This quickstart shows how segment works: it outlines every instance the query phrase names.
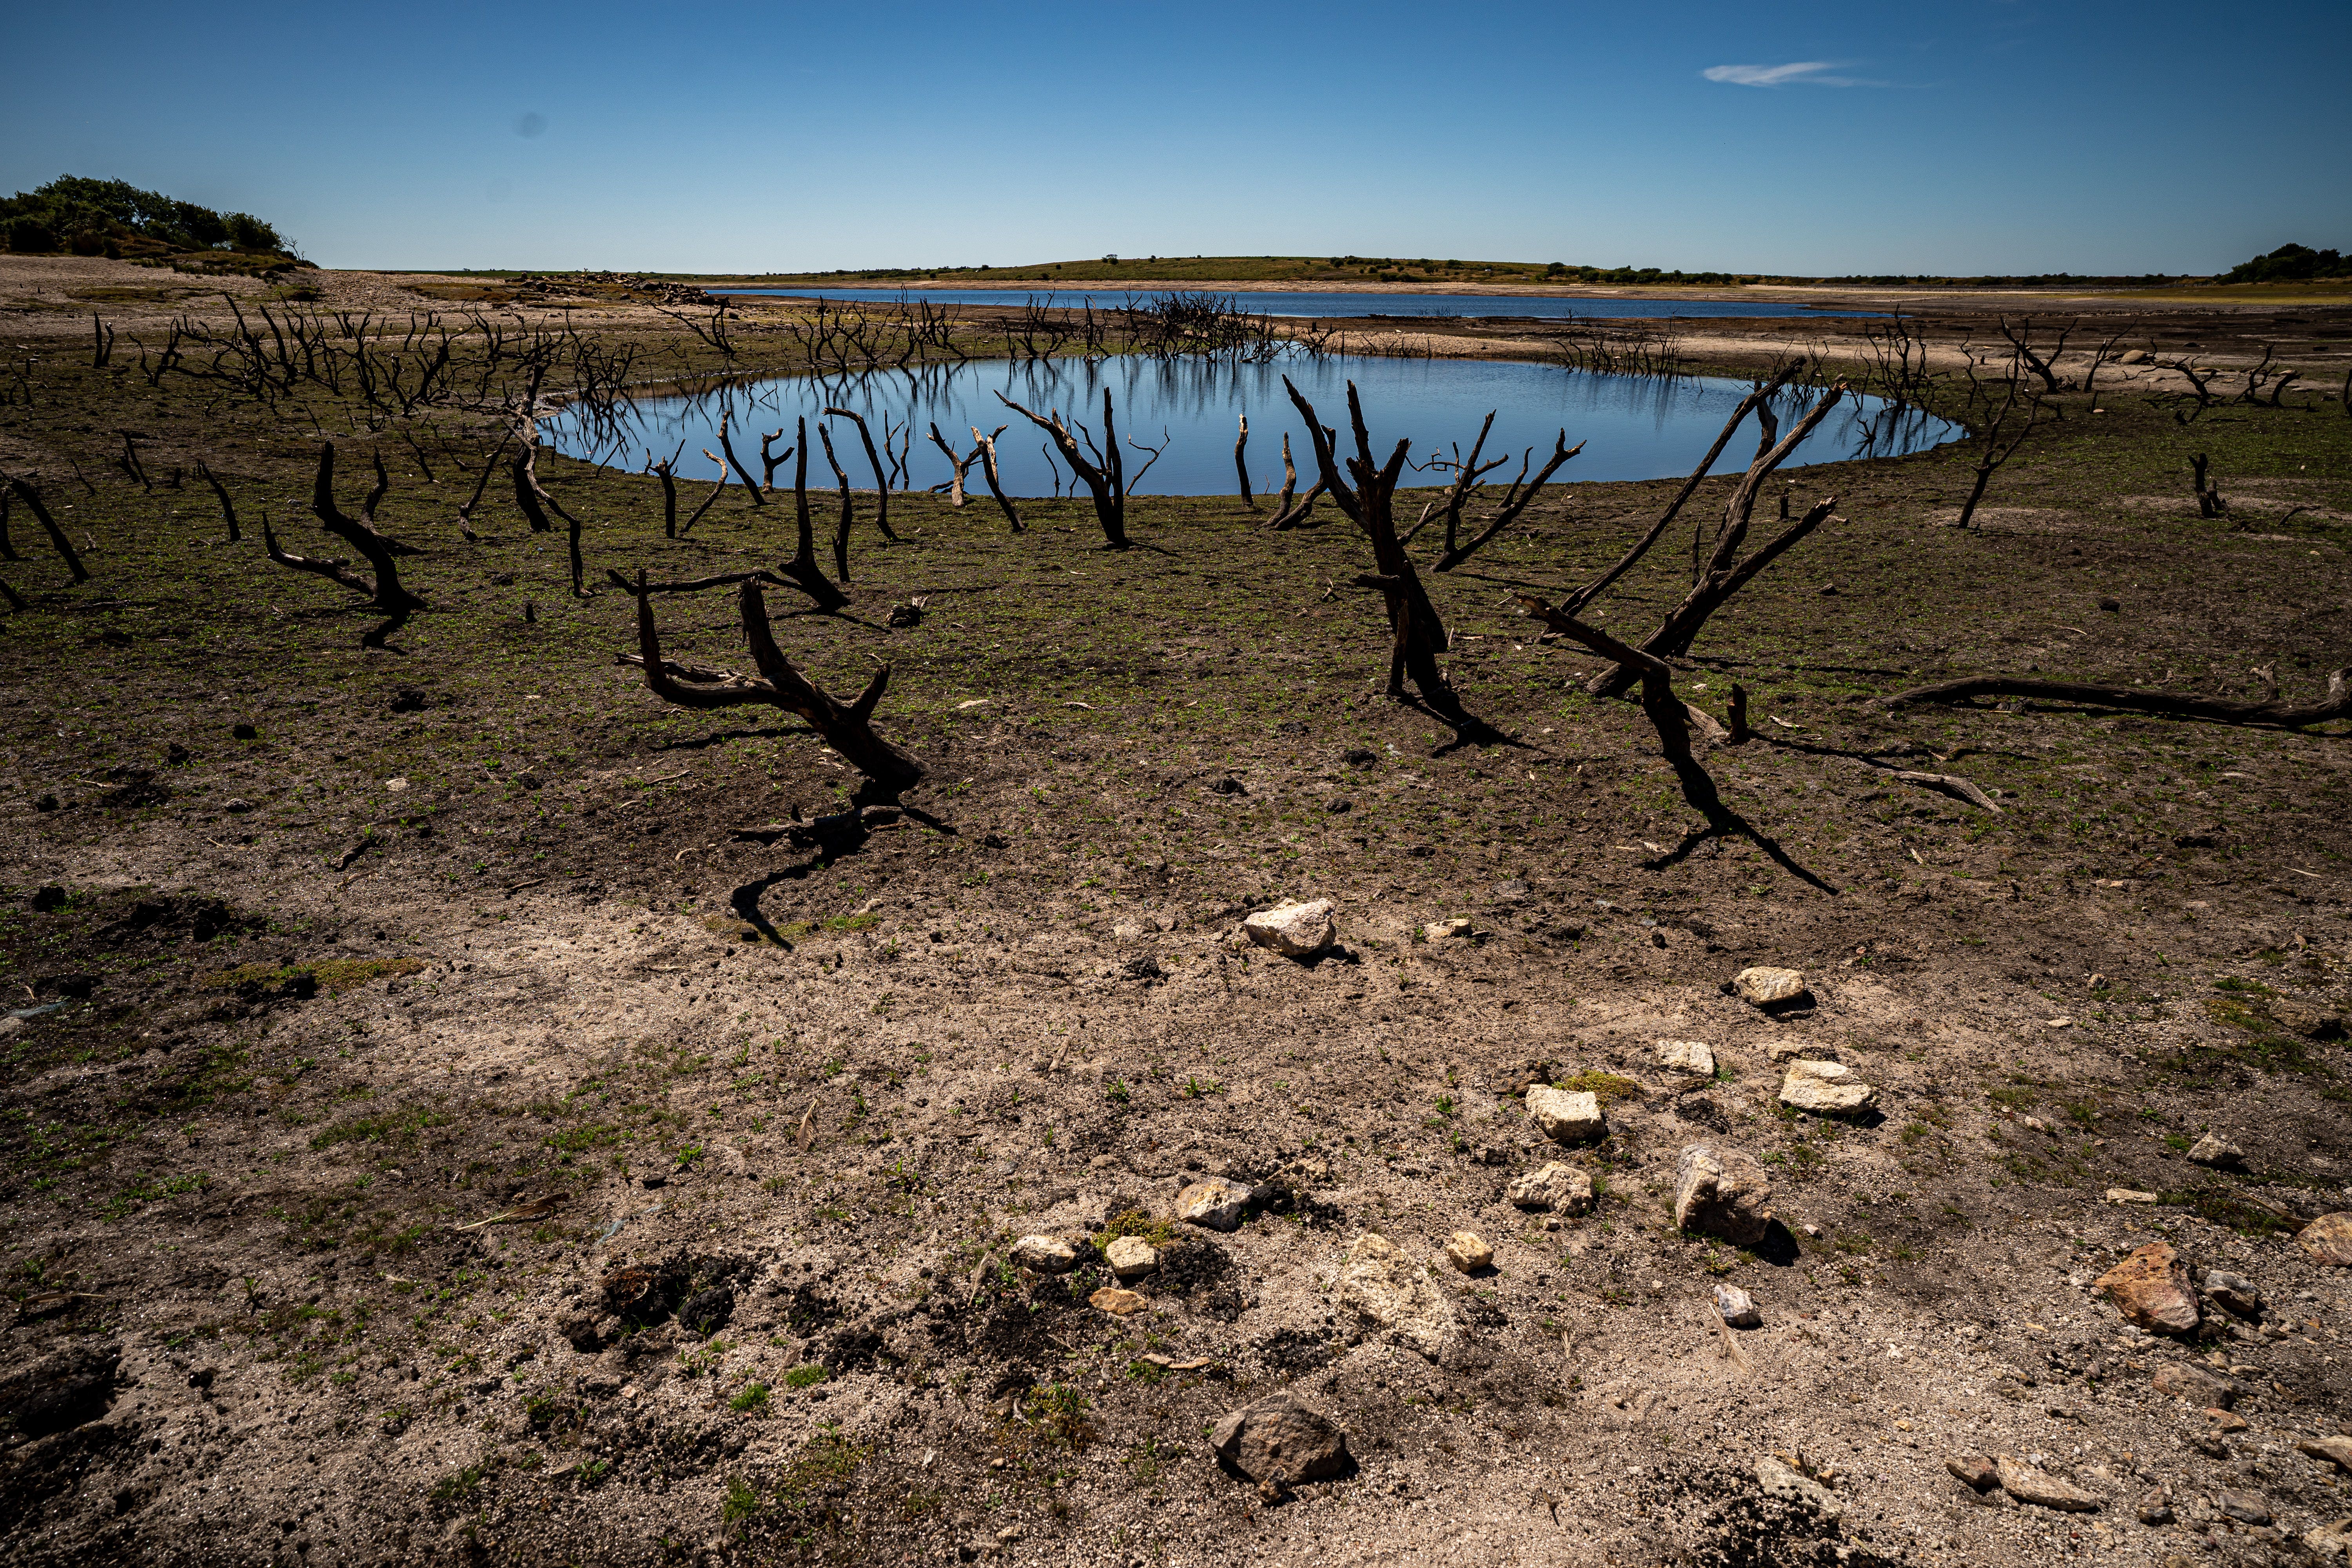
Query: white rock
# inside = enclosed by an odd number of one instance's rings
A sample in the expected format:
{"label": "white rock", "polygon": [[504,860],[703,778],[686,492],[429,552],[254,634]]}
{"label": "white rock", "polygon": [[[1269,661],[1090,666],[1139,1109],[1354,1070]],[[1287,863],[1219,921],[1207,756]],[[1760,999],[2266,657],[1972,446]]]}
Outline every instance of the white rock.
{"label": "white rock", "polygon": [[1547,1136],[1563,1144],[1598,1138],[1604,1131],[1604,1119],[1597,1096],[1591,1092],[1560,1090],[1543,1084],[1528,1088],[1524,1100],[1530,1118]]}
{"label": "white rock", "polygon": [[1190,1184],[1179,1194],[1175,1206],[1176,1219],[1226,1233],[1237,1229],[1246,1216],[1251,1189],[1245,1185],[1221,1178],[1212,1178]]}
{"label": "white rock", "polygon": [[1711,1047],[1705,1042],[1691,1040],[1659,1040],[1658,1045],[1658,1058],[1661,1065],[1669,1070],[1710,1079],[1716,1071],[1716,1060]]}
{"label": "white rock", "polygon": [[1760,1008],[1787,1006],[1811,998],[1801,972],[1776,967],[1752,967],[1739,973],[1730,983],[1730,991],[1740,999]]}
{"label": "white rock", "polygon": [[1779,1094],[1780,1101],[1795,1109],[1823,1113],[1843,1113],[1867,1109],[1876,1104],[1876,1089],[1854,1076],[1851,1068],[1835,1062],[1799,1061],[1790,1064]]}
{"label": "white rock", "polygon": [[2245,1157],[2243,1150],[2233,1142],[2210,1132],[2198,1140],[2187,1155],[2191,1163],[2216,1169],[2233,1169],[2242,1165]]}
{"label": "white rock", "polygon": [[1718,1237],[1743,1247],[1763,1241],[1772,1222],[1773,1186],[1761,1163],[1744,1150],[1692,1143],[1682,1150],[1678,1158],[1674,1220],[1678,1230]]}
{"label": "white rock", "polygon": [[1768,1494],[1789,1501],[1811,1503],[1826,1520],[1836,1521],[1843,1515],[1843,1505],[1826,1487],[1776,1459],[1763,1457],[1755,1462],[1754,1473],[1761,1489]]}
{"label": "white rock", "polygon": [[1522,1209],[1581,1215],[1593,1207],[1593,1188],[1591,1174],[1577,1167],[1554,1161],[1515,1179],[1507,1191],[1510,1203]]}
{"label": "white rock", "polygon": [[1043,1273],[1056,1274],[1068,1271],[1076,1263],[1076,1252],[1069,1244],[1055,1237],[1040,1235],[1030,1235],[1019,1238],[1011,1248],[1011,1259],[1018,1266]]}
{"label": "white rock", "polygon": [[1421,930],[1425,941],[1435,942],[1455,939],[1468,939],[1475,934],[1472,923],[1468,919],[1454,918],[1427,923]]}
{"label": "white rock", "polygon": [[1752,1328],[1761,1326],[1760,1313],[1751,1296],[1741,1289],[1719,1283],[1713,1288],[1715,1309],[1727,1325],[1738,1328]]}
{"label": "white rock", "polygon": [[1456,1231],[1450,1236],[1444,1249],[1447,1260],[1457,1271],[1467,1274],[1490,1266],[1493,1258],[1493,1248],[1479,1236],[1471,1231]]}
{"label": "white rock", "polygon": [[1340,1303],[1400,1342],[1433,1359],[1440,1356],[1457,1333],[1454,1305],[1422,1267],[1377,1233],[1365,1233],[1352,1245],[1340,1276]]}
{"label": "white rock", "polygon": [[1105,1248],[1104,1255],[1115,1276],[1123,1280],[1142,1277],[1156,1271],[1161,1263],[1159,1250],[1137,1237],[1121,1237],[1115,1239]]}
{"label": "white rock", "polygon": [[1275,908],[1248,915],[1242,925],[1249,941],[1295,959],[1307,959],[1325,950],[1334,939],[1331,900],[1319,900],[1304,903],[1286,901]]}
{"label": "white rock", "polygon": [[2105,1191],[2105,1201],[2122,1205],[2153,1205],[2162,1201],[2159,1194],[2129,1189],[2111,1188]]}

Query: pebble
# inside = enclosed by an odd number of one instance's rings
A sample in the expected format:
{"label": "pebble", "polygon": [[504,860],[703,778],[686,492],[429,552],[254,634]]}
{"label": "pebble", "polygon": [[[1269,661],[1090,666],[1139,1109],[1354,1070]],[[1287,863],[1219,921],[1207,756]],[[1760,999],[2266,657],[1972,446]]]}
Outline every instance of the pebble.
{"label": "pebble", "polygon": [[1178,1195],[1175,1205],[1175,1219],[1222,1232],[1235,1231],[1246,1216],[1252,1189],[1219,1177],[1189,1184]]}
{"label": "pebble", "polygon": [[1760,1489],[1769,1495],[1790,1501],[1810,1503],[1830,1521],[1841,1519],[1843,1510],[1842,1503],[1825,1486],[1775,1458],[1762,1458],[1755,1461],[1754,1473]]}
{"label": "pebble", "polygon": [[2022,1462],[2000,1455],[1994,1460],[1997,1476],[2004,1490],[2021,1501],[2063,1511],[2096,1512],[2103,1505],[2097,1497]]}
{"label": "pebble", "polygon": [[1454,1306],[1423,1268],[1380,1234],[1367,1231],[1352,1244],[1340,1275],[1339,1302],[1365,1321],[1386,1330],[1392,1338],[1433,1360],[1440,1356],[1455,1338],[1456,1320]]}
{"label": "pebble", "polygon": [[1743,1289],[1719,1282],[1713,1289],[1714,1308],[1727,1326],[1738,1328],[1754,1328],[1762,1326],[1760,1313],[1752,1297]]}
{"label": "pebble", "polygon": [[1444,1244],[1444,1252],[1449,1263],[1459,1272],[1469,1274],[1489,1267],[1493,1258],[1493,1249],[1485,1240],[1474,1232],[1465,1230],[1453,1233]]}
{"label": "pebble", "polygon": [[2231,1381],[2196,1365],[2173,1362],[2159,1368],[2152,1379],[2152,1386],[2160,1394],[2186,1400],[2198,1406],[2228,1408],[2235,1403],[2242,1391]]}
{"label": "pebble", "polygon": [[1549,1138],[1564,1144],[1583,1142],[1601,1136],[1606,1123],[1597,1096],[1591,1092],[1559,1090],[1545,1084],[1528,1087],[1524,1098],[1529,1117]]}
{"label": "pebble", "polygon": [[1069,1244],[1057,1238],[1041,1235],[1029,1235],[1019,1238],[1011,1248],[1011,1258],[1016,1265],[1040,1273],[1057,1274],[1069,1271],[1076,1264],[1076,1252]]}
{"label": "pebble", "polygon": [[2113,1188],[2106,1189],[2104,1194],[2106,1202],[2124,1205],[2152,1205],[2160,1202],[2160,1194],[2130,1189]]}
{"label": "pebble", "polygon": [[2320,1263],[2339,1267],[2352,1267],[2352,1213],[2339,1212],[2321,1216],[2304,1227],[2296,1236],[2297,1242],[2308,1255]]}
{"label": "pebble", "polygon": [[1089,1304],[1097,1309],[1116,1316],[1125,1316],[1142,1310],[1149,1305],[1147,1299],[1135,1291],[1117,1287],[1105,1287],[1096,1290],[1089,1298]]}
{"label": "pebble", "polygon": [[1948,1457],[1943,1463],[1949,1473],[1979,1493],[1988,1492],[2000,1484],[1996,1468],[1990,1458],[1981,1454],[1963,1454]]}
{"label": "pebble", "polygon": [[1454,918],[1427,923],[1421,929],[1424,941],[1435,942],[1470,938],[1475,934],[1472,921],[1466,919]]}
{"label": "pebble", "polygon": [[2297,1450],[2312,1458],[2332,1463],[2347,1474],[2352,1474],[2352,1436],[2332,1435],[2312,1439],[2298,1440],[2295,1445]]}
{"label": "pebble", "polygon": [[2188,1152],[2188,1159],[2193,1163],[2214,1169],[2234,1169],[2242,1166],[2245,1158],[2244,1152],[2240,1146],[2210,1131],[2199,1140]]}
{"label": "pebble", "polygon": [[1110,1242],[1104,1251],[1106,1260],[1118,1279],[1127,1280],[1149,1275],[1160,1268],[1161,1259],[1159,1250],[1137,1237],[1120,1237]]}
{"label": "pebble", "polygon": [[1334,904],[1328,899],[1301,903],[1288,900],[1272,909],[1253,913],[1243,921],[1244,931],[1252,942],[1294,959],[1304,960],[1321,952],[1332,943],[1335,934],[1331,915]]}
{"label": "pebble", "polygon": [[2205,1296],[2238,1317],[2251,1321],[2259,1320],[2265,1303],[2260,1291],[2252,1281],[2232,1272],[2209,1269],[2204,1274],[2200,1284]]}

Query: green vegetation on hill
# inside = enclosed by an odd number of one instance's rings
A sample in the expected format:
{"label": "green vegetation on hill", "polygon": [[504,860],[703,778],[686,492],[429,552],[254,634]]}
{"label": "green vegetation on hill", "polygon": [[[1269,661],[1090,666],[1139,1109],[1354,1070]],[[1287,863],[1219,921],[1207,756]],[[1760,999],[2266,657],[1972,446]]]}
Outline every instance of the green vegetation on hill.
{"label": "green vegetation on hill", "polygon": [[8,249],[21,253],[47,253],[66,250],[78,255],[140,258],[219,252],[293,260],[292,244],[271,225],[246,212],[223,213],[116,181],[63,175],[31,192],[20,192],[0,201],[0,230]]}
{"label": "green vegetation on hill", "polygon": [[2316,250],[2291,242],[2269,253],[2241,264],[2218,280],[2225,284],[2299,282],[2352,278],[2352,261],[2333,249]]}

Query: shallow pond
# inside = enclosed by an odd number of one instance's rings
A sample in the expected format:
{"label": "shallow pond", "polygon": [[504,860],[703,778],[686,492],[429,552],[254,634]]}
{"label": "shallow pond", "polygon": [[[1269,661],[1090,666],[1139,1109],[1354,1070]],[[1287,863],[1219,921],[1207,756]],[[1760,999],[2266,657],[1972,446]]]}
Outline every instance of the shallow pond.
{"label": "shallow pond", "polygon": [[[1006,490],[1024,498],[1071,492],[1069,471],[1045,451],[1043,434],[998,402],[1000,393],[1043,414],[1054,407],[1099,431],[1103,390],[1111,391],[1131,482],[1150,457],[1132,443],[1163,449],[1134,493],[1234,495],[1238,488],[1233,456],[1239,416],[1250,416],[1249,468],[1256,490],[1279,490],[1282,437],[1289,434],[1305,488],[1312,482],[1313,453],[1282,383],[1286,374],[1345,439],[1347,382],[1357,384],[1376,447],[1383,458],[1400,437],[1411,437],[1416,465],[1471,446],[1488,410],[1497,411],[1485,456],[1514,455],[1497,481],[1508,481],[1522,448],[1535,446],[1538,467],[1559,429],[1585,450],[1559,472],[1562,481],[1622,480],[1685,475],[1704,454],[1748,385],[1729,379],[1619,376],[1520,362],[1291,357],[1271,364],[1138,359],[999,361],[824,379],[783,377],[692,396],[646,397],[621,428],[593,441],[571,413],[542,421],[542,437],[560,452],[635,470],[683,448],[677,472],[688,478],[716,477],[698,451],[717,451],[720,416],[730,409],[736,453],[755,465],[760,435],[782,427],[789,445],[795,420],[829,405],[853,407],[867,419],[877,440],[911,423],[916,440],[908,465],[911,489],[945,483],[951,470],[927,434],[933,422],[961,453],[974,446],[971,430],[1007,426],[998,444]],[[1958,437],[1959,427],[1914,410],[1899,413],[1872,397],[1837,410],[1796,455],[1796,465],[1914,452]],[[835,419],[834,443],[855,487],[870,489],[873,479],[854,429]],[[1738,471],[1754,448],[1745,433],[1728,446],[1717,469]],[[820,450],[811,460],[811,489],[832,487]],[[1446,483],[1449,476],[1434,470],[1404,478],[1405,485]]]}
{"label": "shallow pond", "polygon": [[[1784,301],[1452,294],[1403,291],[1264,291],[1234,292],[1236,308],[1251,313],[1296,318],[1448,317],[1465,319],[1687,319],[1719,317],[1884,316],[1884,312],[1813,308]],[[1097,310],[1152,300],[1178,291],[1160,289],[1034,290],[920,288],[905,289],[725,288],[712,291],[730,295],[890,302],[911,299],[946,304],[1019,307],[1028,299],[1055,308],[1079,309],[1091,302]],[[1200,292],[1223,293],[1212,284]]]}

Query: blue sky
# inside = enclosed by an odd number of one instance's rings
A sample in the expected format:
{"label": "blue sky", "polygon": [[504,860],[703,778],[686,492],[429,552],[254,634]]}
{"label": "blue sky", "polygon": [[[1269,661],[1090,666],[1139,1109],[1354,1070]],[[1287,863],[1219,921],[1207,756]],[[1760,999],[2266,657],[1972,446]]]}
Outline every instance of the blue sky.
{"label": "blue sky", "polygon": [[2208,272],[2290,240],[2352,250],[2352,5],[2337,0],[2236,6],[1928,0],[1899,5],[551,5],[93,4],[12,11],[10,90],[0,101],[0,189],[29,188],[62,172],[116,178],[275,221],[322,265],[762,270],[875,265],[1003,265],[1090,255],[1361,253],[1792,272]]}

